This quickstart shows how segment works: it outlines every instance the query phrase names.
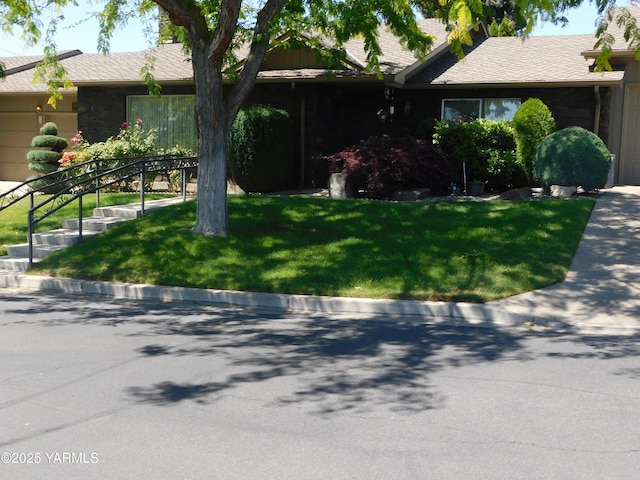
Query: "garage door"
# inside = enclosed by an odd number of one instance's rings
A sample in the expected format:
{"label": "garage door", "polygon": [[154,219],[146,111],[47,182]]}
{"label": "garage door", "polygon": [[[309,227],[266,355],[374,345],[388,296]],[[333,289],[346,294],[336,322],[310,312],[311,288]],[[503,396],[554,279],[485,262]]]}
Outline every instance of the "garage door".
{"label": "garage door", "polygon": [[[35,113],[29,112],[27,113],[0,113],[0,180],[9,181],[22,181],[35,174],[29,170],[26,155],[30,148],[31,141],[38,132],[40,126]],[[69,139],[77,133],[77,115],[73,113],[53,113],[45,113],[42,120],[44,122],[53,121],[58,127],[60,136]]]}
{"label": "garage door", "polygon": [[640,85],[627,85],[625,92],[625,101],[622,144],[620,164],[620,174],[619,183],[631,185],[640,185],[640,135],[637,134],[640,130]]}

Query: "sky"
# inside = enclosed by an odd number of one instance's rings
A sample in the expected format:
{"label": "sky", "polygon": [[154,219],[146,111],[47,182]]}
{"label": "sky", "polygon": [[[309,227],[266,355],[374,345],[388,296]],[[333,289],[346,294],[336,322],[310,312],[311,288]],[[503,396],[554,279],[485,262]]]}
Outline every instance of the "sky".
{"label": "sky", "polygon": [[[88,6],[86,1],[79,0],[80,6],[72,9],[65,9],[65,19],[56,36],[56,45],[58,51],[78,49],[85,53],[92,53],[97,51],[97,37],[98,25],[96,21],[81,21],[88,15],[85,13],[100,6]],[[595,5],[585,0],[582,6],[567,13],[569,24],[564,28],[550,24],[539,25],[531,35],[562,35],[594,33],[596,28],[597,11]],[[142,31],[142,25],[138,22],[132,22],[123,29],[118,30],[112,39],[110,51],[117,52],[142,50],[151,46]],[[27,46],[24,41],[20,39],[20,32],[14,32],[14,37],[0,32],[0,57],[5,56],[38,55],[42,53],[43,45]]]}

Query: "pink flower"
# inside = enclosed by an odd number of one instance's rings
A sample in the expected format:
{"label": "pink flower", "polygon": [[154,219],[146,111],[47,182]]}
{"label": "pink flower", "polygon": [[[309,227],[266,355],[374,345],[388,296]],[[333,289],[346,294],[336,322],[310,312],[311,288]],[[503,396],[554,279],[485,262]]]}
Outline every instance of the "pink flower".
{"label": "pink flower", "polygon": [[76,153],[74,152],[64,152],[61,159],[59,161],[60,164],[63,165],[69,162],[74,160],[76,157]]}
{"label": "pink flower", "polygon": [[123,122],[121,126],[122,129],[126,129],[128,125],[127,122]]}
{"label": "pink flower", "polygon": [[136,124],[140,126],[142,126],[142,122],[143,123],[141,118],[137,118],[136,120]]}
{"label": "pink flower", "polygon": [[76,135],[69,140],[73,143],[78,143],[79,141],[78,137]]}

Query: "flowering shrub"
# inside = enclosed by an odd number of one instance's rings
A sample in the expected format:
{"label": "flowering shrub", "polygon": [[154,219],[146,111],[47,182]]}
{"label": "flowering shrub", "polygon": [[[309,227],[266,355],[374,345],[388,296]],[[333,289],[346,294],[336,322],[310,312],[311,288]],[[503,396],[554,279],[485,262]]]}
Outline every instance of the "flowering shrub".
{"label": "flowering shrub", "polygon": [[158,150],[155,143],[157,137],[154,129],[145,130],[142,123],[142,120],[138,119],[134,125],[129,125],[125,122],[122,124],[121,129],[117,136],[111,137],[103,142],[99,142],[87,145],[83,150],[83,154],[86,160],[93,159],[107,159],[142,156],[155,154]]}
{"label": "flowering shrub", "polygon": [[[133,126],[123,121],[120,131],[117,135],[102,142],[90,143],[85,139],[80,130],[70,141],[71,145],[70,149],[64,152],[60,161],[61,168],[73,167],[89,160],[100,160],[100,166],[102,170],[124,166],[132,158],[151,155],[167,155],[194,156],[195,152],[187,148],[177,146],[167,149],[157,147],[155,143],[157,136],[154,128],[146,130],[141,119],[137,119]],[[93,166],[87,166],[84,171],[72,171],[69,176],[75,176],[92,171]],[[130,185],[122,185],[127,189]]]}

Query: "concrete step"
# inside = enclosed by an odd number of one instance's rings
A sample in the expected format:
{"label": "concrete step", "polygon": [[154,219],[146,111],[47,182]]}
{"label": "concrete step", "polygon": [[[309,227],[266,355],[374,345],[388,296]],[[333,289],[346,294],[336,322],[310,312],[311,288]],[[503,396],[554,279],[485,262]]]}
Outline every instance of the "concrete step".
{"label": "concrete step", "polygon": [[[54,252],[65,248],[64,246],[56,245],[47,245],[33,244],[33,258],[42,259]],[[29,247],[28,243],[12,245],[7,246],[7,257],[23,257],[28,258],[29,254]]]}
{"label": "concrete step", "polygon": [[[115,225],[127,221],[127,219],[121,217],[97,216],[92,217],[83,218],[82,224],[83,228],[83,233],[91,231],[94,232],[102,232]],[[62,229],[78,230],[79,223],[79,219],[75,218],[62,221]]]}
{"label": "concrete step", "polygon": [[[28,270],[29,265],[29,261],[28,257],[22,257],[2,256],[0,259],[0,270],[10,271],[17,272],[24,272]],[[34,258],[32,263],[37,263],[41,259]]]}
{"label": "concrete step", "polygon": [[[141,203],[135,203],[126,205],[103,207],[95,208],[93,213],[95,217],[118,217],[126,219],[134,219],[142,216]],[[151,211],[171,205],[183,202],[182,197],[173,197],[165,199],[145,201],[145,212]]]}
{"label": "concrete step", "polygon": [[[79,241],[79,231],[60,228],[62,229],[58,229],[34,234],[33,238],[34,244],[66,247],[76,245]],[[96,231],[83,231],[83,238],[91,236],[101,232]]]}
{"label": "concrete step", "polygon": [[[79,243],[78,219],[63,220],[63,228],[34,234],[33,239],[33,259],[34,263],[56,251]],[[94,209],[94,217],[83,218],[83,239],[104,231],[112,226],[130,219],[141,217],[141,204],[133,204],[109,207],[102,207]],[[29,250],[28,243],[7,246],[7,256],[0,257],[0,270],[23,272],[28,269],[29,261]],[[165,199],[145,201],[145,212],[147,212],[185,201],[180,196]]]}

